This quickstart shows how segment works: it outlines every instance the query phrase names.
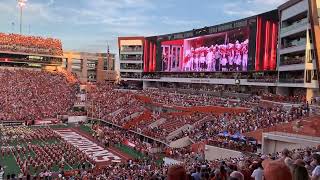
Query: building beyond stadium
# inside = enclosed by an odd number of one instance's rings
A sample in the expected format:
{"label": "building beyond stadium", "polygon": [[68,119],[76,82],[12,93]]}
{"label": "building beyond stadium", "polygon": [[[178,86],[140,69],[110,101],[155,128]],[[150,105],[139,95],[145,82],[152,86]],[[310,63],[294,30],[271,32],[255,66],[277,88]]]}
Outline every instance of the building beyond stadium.
{"label": "building beyond stadium", "polygon": [[114,82],[118,79],[117,74],[115,70],[115,54],[107,53],[98,53],[78,52],[74,52],[68,51],[70,52],[64,52],[64,57],[62,61],[62,66],[69,72],[76,74],[79,79],[81,83],[90,82],[101,82],[105,81]]}
{"label": "building beyond stadium", "polygon": [[319,96],[319,81],[320,53],[318,49],[320,45],[320,34],[318,14],[318,7],[320,7],[320,0],[290,0],[276,9],[265,13],[239,20],[218,25],[177,33],[147,37],[119,37],[120,76],[122,82],[129,85],[133,84],[143,87],[172,87],[176,88],[207,87],[215,85],[222,85],[226,90],[235,88],[240,92],[250,92],[253,86],[260,90],[281,95],[289,95],[304,94],[307,100]]}

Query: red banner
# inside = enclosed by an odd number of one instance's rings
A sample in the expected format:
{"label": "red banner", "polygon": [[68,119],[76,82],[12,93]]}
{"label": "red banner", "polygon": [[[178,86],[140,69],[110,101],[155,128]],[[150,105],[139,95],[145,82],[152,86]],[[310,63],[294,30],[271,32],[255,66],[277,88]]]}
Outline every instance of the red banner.
{"label": "red banner", "polygon": [[123,144],[131,147],[135,147],[136,145],[135,144],[130,142],[130,141],[126,139],[127,140],[124,140]]}

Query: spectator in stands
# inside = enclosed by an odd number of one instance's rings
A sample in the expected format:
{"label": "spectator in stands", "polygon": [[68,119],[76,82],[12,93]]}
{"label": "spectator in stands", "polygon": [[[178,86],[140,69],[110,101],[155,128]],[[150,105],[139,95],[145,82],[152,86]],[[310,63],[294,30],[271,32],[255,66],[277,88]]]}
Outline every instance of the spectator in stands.
{"label": "spectator in stands", "polygon": [[230,175],[230,180],[244,180],[244,176],[241,172],[237,171],[233,171]]}
{"label": "spectator in stands", "polygon": [[277,180],[292,179],[292,176],[290,170],[282,160],[264,160],[262,164],[264,171],[264,176],[266,180]]}
{"label": "spectator in stands", "polygon": [[220,171],[218,178],[218,179],[223,180],[227,180],[228,178],[228,174],[226,168],[225,170],[225,166],[221,165],[220,168],[219,173]]}
{"label": "spectator in stands", "polygon": [[251,176],[253,178],[255,179],[253,180],[263,180],[263,169],[262,164],[261,162],[257,162],[255,166],[256,166],[256,168],[253,172]]}
{"label": "spectator in stands", "polygon": [[315,166],[315,167],[312,172],[311,180],[319,180],[320,178],[320,154],[316,154],[318,153],[314,154],[313,153],[312,158],[313,158],[312,165]]}
{"label": "spectator in stands", "polygon": [[194,180],[201,180],[201,175],[200,170],[201,172],[201,167],[196,167],[196,171],[193,173],[191,175]]}
{"label": "spectator in stands", "polygon": [[295,165],[294,169],[293,170],[292,176],[292,180],[308,180],[310,179],[308,173],[307,169],[303,166],[299,165]]}
{"label": "spectator in stands", "polygon": [[239,161],[238,166],[238,170],[243,174],[244,178],[244,180],[251,180],[251,172],[249,168],[246,164],[245,161]]}
{"label": "spectator in stands", "polygon": [[174,165],[170,167],[168,171],[167,178],[169,180],[187,180],[187,178],[186,171],[184,167],[180,165]]}

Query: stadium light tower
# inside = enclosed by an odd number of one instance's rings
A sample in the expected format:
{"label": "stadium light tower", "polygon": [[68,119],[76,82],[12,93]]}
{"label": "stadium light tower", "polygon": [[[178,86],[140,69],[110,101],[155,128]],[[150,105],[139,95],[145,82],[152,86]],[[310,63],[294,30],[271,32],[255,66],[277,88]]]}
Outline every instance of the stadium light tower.
{"label": "stadium light tower", "polygon": [[20,34],[22,34],[22,21],[23,13],[23,9],[26,5],[27,0],[18,0],[18,5],[20,9]]}

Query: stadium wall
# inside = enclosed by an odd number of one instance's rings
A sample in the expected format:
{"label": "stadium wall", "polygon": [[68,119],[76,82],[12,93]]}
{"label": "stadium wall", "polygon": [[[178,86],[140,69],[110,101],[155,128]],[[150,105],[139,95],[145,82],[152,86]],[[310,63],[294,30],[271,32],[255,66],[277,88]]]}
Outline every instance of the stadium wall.
{"label": "stadium wall", "polygon": [[288,133],[278,132],[270,132],[268,133],[263,133],[262,138],[262,153],[267,154],[279,152],[286,148],[290,150],[295,149],[310,147],[314,147],[320,144],[320,138],[318,137],[307,136]]}
{"label": "stadium wall", "polygon": [[69,116],[68,119],[68,123],[73,123],[86,122],[87,120],[87,116]]}

